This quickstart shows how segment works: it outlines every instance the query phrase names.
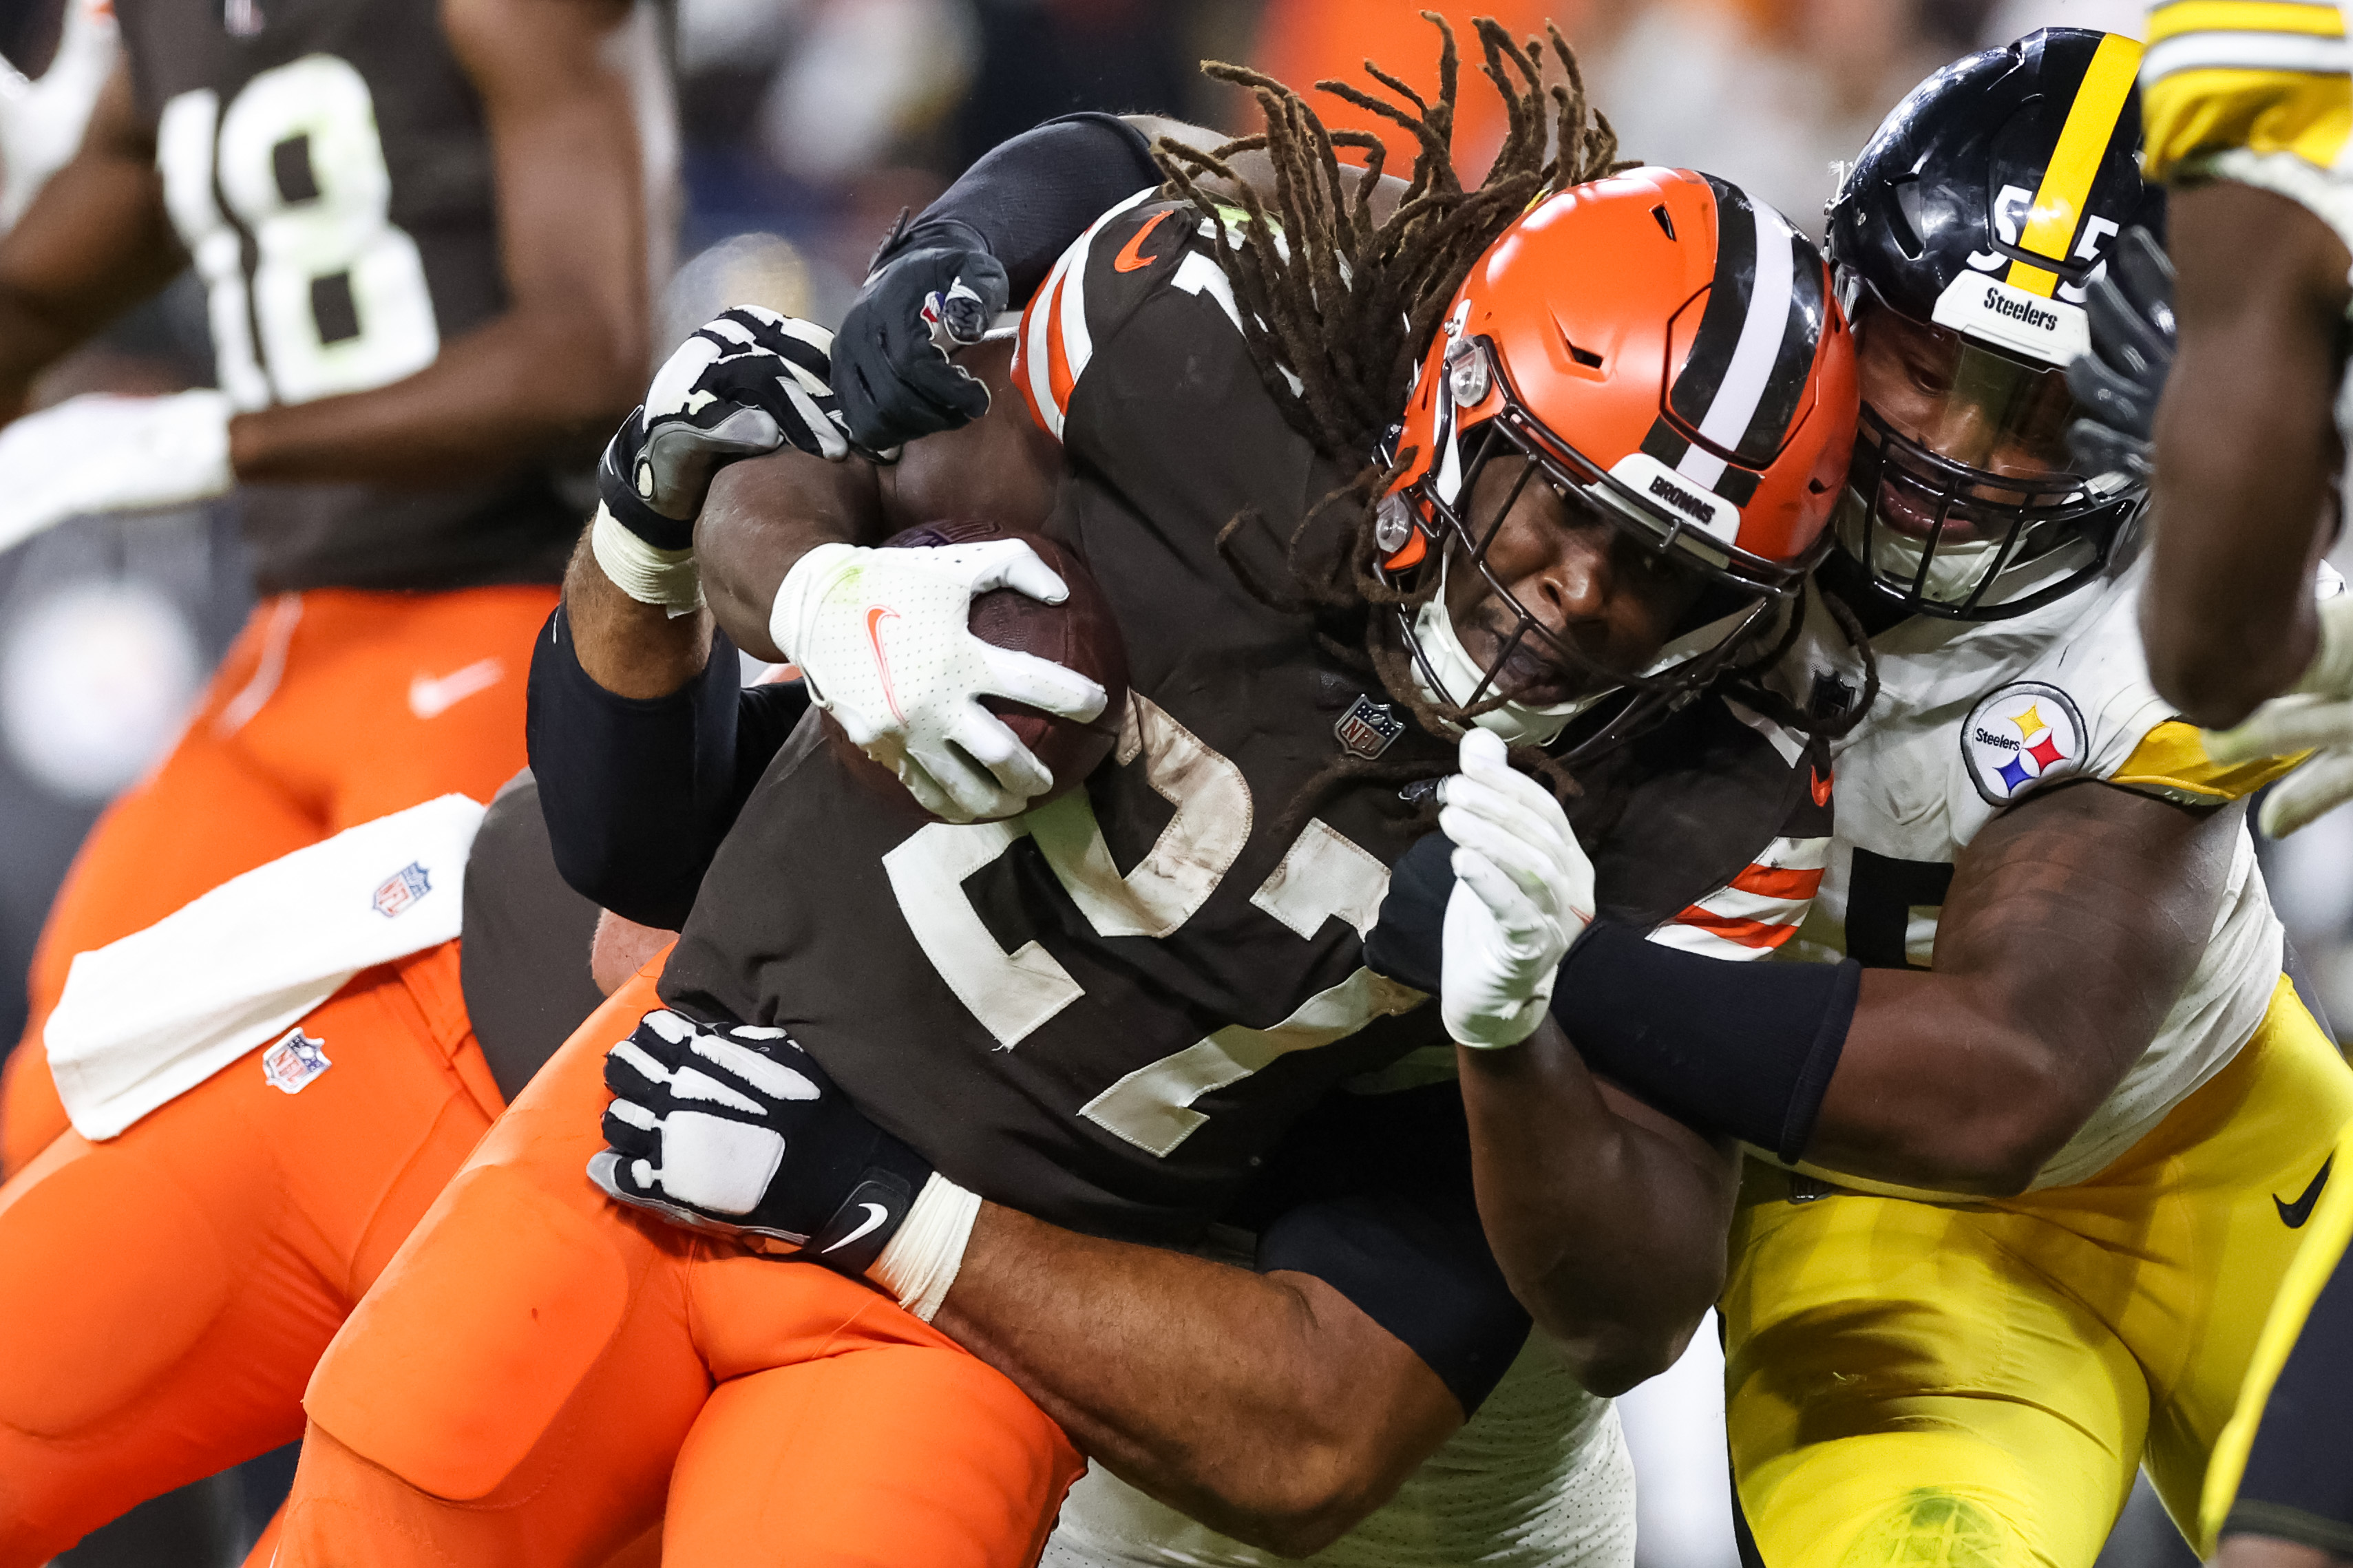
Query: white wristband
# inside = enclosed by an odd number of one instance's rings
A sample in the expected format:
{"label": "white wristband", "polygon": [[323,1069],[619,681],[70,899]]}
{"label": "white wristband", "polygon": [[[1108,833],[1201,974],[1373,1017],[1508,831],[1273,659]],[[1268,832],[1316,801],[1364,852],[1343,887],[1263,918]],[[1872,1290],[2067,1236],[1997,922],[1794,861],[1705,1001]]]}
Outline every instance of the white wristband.
{"label": "white wristband", "polygon": [[590,534],[593,555],[608,579],[635,601],[664,608],[671,618],[693,612],[703,603],[694,550],[666,551],[649,544],[619,522],[600,500]]}
{"label": "white wristband", "polygon": [[870,1278],[894,1295],[902,1308],[927,1323],[934,1316],[958,1273],[981,1203],[979,1196],[934,1172],[910,1208],[906,1217],[868,1271]]}

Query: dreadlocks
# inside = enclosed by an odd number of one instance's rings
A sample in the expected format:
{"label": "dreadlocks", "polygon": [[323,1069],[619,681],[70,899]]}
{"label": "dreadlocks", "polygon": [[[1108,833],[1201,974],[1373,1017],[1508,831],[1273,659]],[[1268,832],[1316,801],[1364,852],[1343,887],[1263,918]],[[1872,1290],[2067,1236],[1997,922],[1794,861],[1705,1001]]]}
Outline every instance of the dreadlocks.
{"label": "dreadlocks", "polygon": [[[1548,24],[1549,46],[1564,80],[1543,82],[1544,43],[1517,44],[1493,18],[1474,18],[1486,76],[1506,108],[1506,135],[1484,181],[1466,191],[1451,160],[1460,64],[1453,30],[1439,14],[1422,12],[1442,39],[1436,102],[1369,60],[1365,71],[1391,99],[1333,79],[1316,88],[1406,129],[1419,146],[1409,184],[1392,215],[1376,223],[1371,208],[1386,146],[1371,132],[1328,130],[1297,91],[1253,69],[1208,61],[1206,74],[1252,92],[1268,129],[1203,153],[1164,138],[1155,154],[1173,190],[1205,218],[1219,263],[1234,286],[1250,355],[1277,405],[1322,456],[1354,470],[1354,478],[1311,508],[1287,539],[1288,585],[1263,584],[1234,551],[1239,531],[1265,521],[1245,512],[1221,531],[1218,546],[1255,595],[1281,609],[1318,616],[1318,641],[1336,657],[1376,674],[1388,692],[1437,734],[1504,701],[1500,695],[1470,710],[1431,701],[1416,681],[1393,615],[1372,613],[1381,606],[1412,606],[1437,591],[1434,582],[1405,594],[1375,572],[1374,513],[1395,477],[1413,462],[1410,449],[1377,462],[1377,443],[1406,405],[1416,368],[1472,267],[1512,222],[1544,195],[1625,168],[1607,118],[1591,111],[1575,53]],[[1311,784],[1294,815],[1344,777],[1426,778],[1427,764],[1379,764],[1349,756]],[[1273,201],[1235,176],[1229,159],[1262,150],[1274,168]],[[1574,787],[1549,756],[1526,747],[1514,759],[1567,791]],[[1338,149],[1361,152],[1365,165],[1353,182],[1342,174]],[[1199,182],[1213,175],[1233,196],[1212,196]],[[1324,537],[1325,519],[1338,521],[1336,548]]]}

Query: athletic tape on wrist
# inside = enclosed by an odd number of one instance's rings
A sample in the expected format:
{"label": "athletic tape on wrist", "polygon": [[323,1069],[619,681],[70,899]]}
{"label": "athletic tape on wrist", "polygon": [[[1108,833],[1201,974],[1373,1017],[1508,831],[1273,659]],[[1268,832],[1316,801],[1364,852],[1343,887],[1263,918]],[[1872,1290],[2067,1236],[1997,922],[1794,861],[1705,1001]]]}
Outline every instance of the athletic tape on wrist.
{"label": "athletic tape on wrist", "polygon": [[980,1197],[934,1171],[909,1209],[908,1215],[869,1271],[871,1278],[894,1295],[902,1307],[927,1323],[934,1316],[957,1275],[981,1203]]}
{"label": "athletic tape on wrist", "polygon": [[672,619],[700,608],[703,602],[694,549],[663,550],[650,545],[618,521],[600,500],[591,531],[592,553],[606,575],[628,596],[640,603],[663,607]]}

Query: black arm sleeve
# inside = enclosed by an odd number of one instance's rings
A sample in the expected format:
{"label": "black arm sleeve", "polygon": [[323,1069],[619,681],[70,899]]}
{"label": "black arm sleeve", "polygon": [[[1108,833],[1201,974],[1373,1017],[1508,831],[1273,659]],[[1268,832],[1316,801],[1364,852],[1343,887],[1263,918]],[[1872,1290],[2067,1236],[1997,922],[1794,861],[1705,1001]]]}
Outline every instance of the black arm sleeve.
{"label": "black arm sleeve", "polygon": [[588,900],[638,923],[673,931],[682,924],[715,850],[760,775],[810,704],[800,682],[742,689],[736,651],[723,633],[716,634],[704,674],[671,696],[652,700],[625,699],[604,689],[582,668],[560,606],[535,644],[528,690],[527,742],[555,863],[565,882]]}
{"label": "black arm sleeve", "polygon": [[[1723,960],[1666,948],[1625,927],[1599,920],[1571,948],[1556,981],[1552,1013],[1591,1068],[1697,1130],[1733,1136],[1794,1161],[1808,1144],[1855,1011],[1862,967],[1852,959],[1834,964]],[[1447,840],[1431,834],[1396,865],[1378,923],[1366,944],[1366,963],[1377,972],[1434,994],[1439,989],[1444,907],[1454,885]]]}
{"label": "black arm sleeve", "polygon": [[1476,1411],[1516,1357],[1529,1331],[1530,1318],[1512,1294],[1485,1241],[1474,1200],[1467,1126],[1458,1089],[1449,1081],[1387,1094],[1335,1094],[1293,1131],[1255,1190],[1259,1269],[1303,1272],[1325,1281],[1418,1355],[1448,1385],[1468,1415]]}
{"label": "black arm sleeve", "polygon": [[1004,267],[1016,306],[1034,292],[1064,249],[1104,211],[1145,186],[1158,184],[1162,178],[1144,133],[1116,115],[1087,111],[1051,121],[1003,142],[985,154],[912,224],[892,237],[875,258],[876,267],[903,250],[950,242],[987,251]]}

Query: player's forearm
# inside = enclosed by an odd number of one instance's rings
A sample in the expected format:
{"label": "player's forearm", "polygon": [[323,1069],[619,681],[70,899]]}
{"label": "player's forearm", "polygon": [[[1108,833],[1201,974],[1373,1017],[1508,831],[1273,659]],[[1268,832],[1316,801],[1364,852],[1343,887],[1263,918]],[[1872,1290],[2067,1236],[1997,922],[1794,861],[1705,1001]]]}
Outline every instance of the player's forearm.
{"label": "player's forearm", "polygon": [[137,123],[126,69],[120,66],[102,91],[82,149],[45,185],[15,227],[0,239],[0,420],[20,413],[35,377],[129,307],[162,288],[186,261],[167,222],[151,139]]}
{"label": "player's forearm", "polygon": [[785,574],[807,552],[827,542],[874,543],[884,532],[883,506],[874,465],[857,458],[831,462],[790,449],[733,463],[717,473],[695,527],[695,544],[704,597],[718,624],[741,649],[774,663],[784,659],[769,631],[770,613]]}
{"label": "player's forearm", "polygon": [[1409,1351],[1328,1286],[1304,1274],[1260,1275],[1182,1254],[1081,1237],[990,1204],[984,1207],[957,1278],[934,1323],[1005,1373],[1063,1426],[1079,1447],[1137,1487],[1229,1535],[1285,1553],[1304,1553],[1334,1540],[1384,1500],[1462,1417],[1444,1386]]}
{"label": "player's forearm", "polygon": [[644,370],[611,335],[582,328],[558,311],[517,309],[448,345],[426,370],[379,389],[239,414],[230,426],[231,465],[241,481],[375,482],[394,487],[433,487],[491,479],[561,458],[586,459],[632,406]]}
{"label": "player's forearm", "polygon": [[2225,727],[2295,681],[2315,652],[2311,563],[2334,524],[2333,479],[2343,460],[2332,414],[2348,289],[2346,247],[2318,219],[2284,197],[2226,182],[2176,194],[2169,219],[2181,347],[2158,415],[2152,509],[2154,560],[2141,610],[2153,683],[2189,719]]}
{"label": "player's forearm", "polygon": [[1824,1169],[1941,1191],[2006,1194],[2024,1190],[2105,1099],[2147,1047],[2206,949],[2243,817],[2237,807],[2201,815],[2101,784],[2077,784],[2031,800],[1996,818],[1964,852],[1944,907],[1932,971],[1870,970],[1805,1159]]}
{"label": "player's forearm", "polygon": [[679,690],[703,672],[712,648],[713,619],[706,608],[672,617],[664,606],[644,604],[623,593],[602,570],[585,532],[567,569],[563,601],[575,653],[584,670],[604,689],[617,696],[642,700],[662,698]]}
{"label": "player's forearm", "polygon": [[1559,1342],[1587,1387],[1611,1395],[1672,1366],[1721,1288],[1733,1189],[1728,1155],[1697,1151],[1618,1114],[1556,1027],[1548,1023],[1521,1047],[1494,1051],[1458,1048],[1463,1100],[1470,1119],[1480,1213],[1497,1261],[1535,1322]]}

